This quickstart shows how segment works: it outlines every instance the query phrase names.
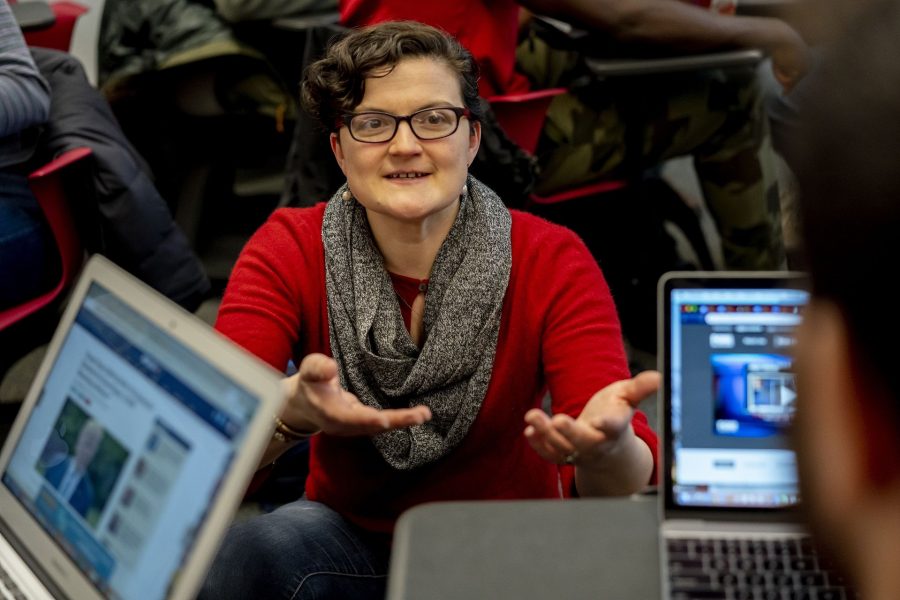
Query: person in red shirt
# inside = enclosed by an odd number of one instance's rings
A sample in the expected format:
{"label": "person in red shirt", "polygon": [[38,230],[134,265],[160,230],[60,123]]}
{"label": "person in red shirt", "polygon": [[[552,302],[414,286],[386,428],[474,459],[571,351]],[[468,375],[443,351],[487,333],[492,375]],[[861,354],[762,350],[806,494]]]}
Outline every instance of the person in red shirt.
{"label": "person in red shirt", "polygon": [[[232,527],[204,585],[203,598],[383,597],[392,528],[402,511],[425,501],[618,495],[636,492],[655,479],[656,436],[635,405],[658,388],[659,375],[650,371],[629,379],[616,311],[600,270],[582,242],[572,232],[528,214],[508,210],[497,195],[467,173],[481,136],[476,62],[454,38],[434,28],[409,22],[384,24],[346,34],[308,69],[302,89],[303,104],[331,133],[331,149],[347,181],[327,204],[277,211],[244,248],[227,287],[215,327],[280,370],[298,360],[299,372],[285,380],[288,396],[261,464],[268,465],[300,439],[311,437],[310,473],[304,498]],[[549,391],[552,416],[541,409]]]}

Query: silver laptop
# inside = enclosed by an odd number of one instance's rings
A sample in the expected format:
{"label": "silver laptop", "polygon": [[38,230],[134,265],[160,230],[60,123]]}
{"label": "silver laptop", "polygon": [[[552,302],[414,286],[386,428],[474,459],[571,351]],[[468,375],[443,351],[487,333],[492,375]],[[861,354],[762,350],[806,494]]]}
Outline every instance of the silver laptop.
{"label": "silver laptop", "polygon": [[795,456],[789,445],[788,434],[796,402],[792,352],[796,331],[809,298],[802,275],[787,273],[669,273],[660,281],[660,362],[663,378],[661,428],[664,462],[661,469],[661,542],[663,598],[683,599],[704,598],[850,598],[842,580],[826,569],[800,524],[799,495]]}
{"label": "silver laptop", "polygon": [[283,397],[279,374],[222,337],[211,328],[98,255],[88,263],[0,455],[0,569],[0,598],[111,598],[147,600],[194,597],[271,434],[272,419]]}

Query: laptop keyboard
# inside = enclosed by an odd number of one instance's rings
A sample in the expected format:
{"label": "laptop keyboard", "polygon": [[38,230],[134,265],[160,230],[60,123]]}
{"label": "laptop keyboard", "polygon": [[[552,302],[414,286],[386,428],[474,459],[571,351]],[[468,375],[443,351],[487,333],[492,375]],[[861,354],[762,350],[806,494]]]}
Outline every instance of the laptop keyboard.
{"label": "laptop keyboard", "polygon": [[26,597],[22,593],[7,571],[0,564],[0,598],[7,600],[26,600]]}
{"label": "laptop keyboard", "polygon": [[673,538],[667,540],[670,593],[671,600],[849,600],[858,598],[847,586],[846,582],[817,557],[809,537],[775,539]]}

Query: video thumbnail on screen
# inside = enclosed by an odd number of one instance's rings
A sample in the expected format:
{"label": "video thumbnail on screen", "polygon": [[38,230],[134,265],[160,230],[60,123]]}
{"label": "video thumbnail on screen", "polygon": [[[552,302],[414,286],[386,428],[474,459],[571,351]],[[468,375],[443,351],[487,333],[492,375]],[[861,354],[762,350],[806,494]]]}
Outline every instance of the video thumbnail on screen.
{"label": "video thumbnail on screen", "polygon": [[782,433],[792,420],[796,401],[796,390],[791,357],[777,354],[713,354],[711,358],[713,377],[713,394],[715,410],[714,427],[716,435],[742,437],[765,437]]}

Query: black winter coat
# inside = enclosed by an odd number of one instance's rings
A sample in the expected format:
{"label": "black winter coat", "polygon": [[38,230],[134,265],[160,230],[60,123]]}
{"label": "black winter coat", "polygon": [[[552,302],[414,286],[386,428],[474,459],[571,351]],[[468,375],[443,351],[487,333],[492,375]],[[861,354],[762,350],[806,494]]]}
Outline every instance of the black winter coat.
{"label": "black winter coat", "polygon": [[39,143],[37,161],[40,165],[73,148],[85,146],[92,150],[92,183],[95,194],[72,199],[84,242],[88,251],[101,253],[188,310],[194,311],[208,294],[210,284],[201,264],[183,233],[174,222],[169,208],[152,183],[146,164],[122,132],[105,98],[91,86],[79,61],[66,53],[40,48],[32,48],[32,53],[39,69],[50,85],[51,93],[50,119]]}

